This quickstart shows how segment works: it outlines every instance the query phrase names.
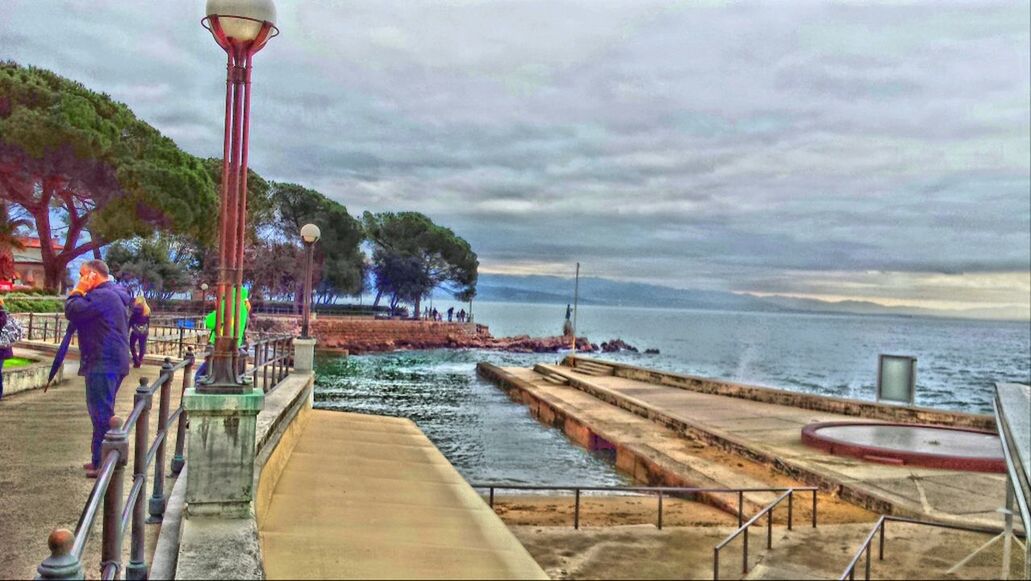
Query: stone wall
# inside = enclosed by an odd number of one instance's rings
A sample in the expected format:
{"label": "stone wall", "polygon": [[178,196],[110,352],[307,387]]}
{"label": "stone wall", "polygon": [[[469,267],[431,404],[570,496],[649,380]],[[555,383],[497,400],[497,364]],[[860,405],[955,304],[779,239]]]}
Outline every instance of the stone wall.
{"label": "stone wall", "polygon": [[362,319],[358,318],[324,316],[312,322],[311,332],[318,340],[319,350],[344,351],[356,353],[389,351],[399,349],[414,349],[473,346],[479,341],[490,337],[487,327],[473,323],[455,323],[431,321]]}
{"label": "stone wall", "polygon": [[579,360],[611,367],[615,376],[693,391],[814,410],[854,416],[866,419],[963,427],[995,431],[995,422],[993,416],[911,406],[883,404],[868,401],[822,396],[766,387],[756,386],[709,378],[659,371],[615,362],[571,356],[567,356],[562,365],[574,367]]}
{"label": "stone wall", "polygon": [[[46,385],[49,370],[51,366],[50,362],[41,362],[24,366],[5,368],[3,374],[4,396],[34,389],[41,388]],[[60,383],[63,379],[63,367],[55,378],[55,383]]]}

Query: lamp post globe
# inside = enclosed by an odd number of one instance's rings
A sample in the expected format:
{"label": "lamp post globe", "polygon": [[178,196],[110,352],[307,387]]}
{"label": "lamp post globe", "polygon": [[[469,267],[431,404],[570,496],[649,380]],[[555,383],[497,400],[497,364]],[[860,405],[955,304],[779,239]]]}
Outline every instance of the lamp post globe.
{"label": "lamp post globe", "polygon": [[311,224],[307,224],[301,228],[300,233],[303,242],[307,244],[312,244],[318,241],[322,235],[320,229],[317,225]]}
{"label": "lamp post globe", "polygon": [[207,393],[244,393],[250,390],[247,379],[242,375],[246,355],[240,352],[247,313],[245,306],[243,282],[244,251],[246,235],[249,130],[250,126],[251,78],[253,56],[272,38],[278,35],[275,7],[272,0],[208,0],[202,26],[210,32],[227,57],[227,72],[222,173],[220,187],[219,235],[218,243],[219,275],[215,291],[215,345],[207,375],[198,381],[197,391]]}

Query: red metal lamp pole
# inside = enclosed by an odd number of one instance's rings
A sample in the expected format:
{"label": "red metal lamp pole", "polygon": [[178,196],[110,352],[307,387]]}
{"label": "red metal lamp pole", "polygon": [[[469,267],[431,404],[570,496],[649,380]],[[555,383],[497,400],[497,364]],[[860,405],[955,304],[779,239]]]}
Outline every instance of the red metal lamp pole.
{"label": "red metal lamp pole", "polygon": [[240,11],[242,3],[211,0],[208,4],[208,16],[201,22],[227,54],[227,72],[224,149],[221,185],[221,204],[219,218],[219,277],[216,289],[215,346],[207,376],[199,380],[197,390],[203,393],[242,393],[251,388],[242,373],[245,355],[241,355],[239,340],[244,324],[242,317],[243,263],[246,231],[248,143],[249,133],[250,80],[252,57],[279,31],[271,21],[275,13],[269,0],[257,0],[242,9],[267,18],[260,19],[244,14],[227,14],[218,12],[222,5]]}

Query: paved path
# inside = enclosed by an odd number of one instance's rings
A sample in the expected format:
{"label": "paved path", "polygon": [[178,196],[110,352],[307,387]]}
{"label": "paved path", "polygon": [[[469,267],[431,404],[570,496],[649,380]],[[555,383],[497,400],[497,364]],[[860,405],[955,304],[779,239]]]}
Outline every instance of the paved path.
{"label": "paved path", "polygon": [[488,578],[543,579],[547,578],[522,545],[420,430],[410,420],[328,411],[314,411],[278,482],[267,514],[261,524],[262,551],[267,578]]}
{"label": "paved path", "polygon": [[[78,361],[67,360],[64,374],[68,380],[44,393],[40,390],[18,393],[0,400],[0,579],[34,578],[38,564],[48,555],[46,540],[52,529],[62,527],[73,530],[95,480],[86,479],[81,465],[88,460],[92,428],[86,409],[83,379],[77,376]],[[116,414],[124,418],[131,411],[134,391],[140,377],[155,378],[159,372],[158,365],[146,364],[124,380],[117,399]],[[87,544],[83,561],[87,578],[98,578],[99,571],[100,525],[98,521]],[[178,376],[173,384],[171,409],[178,407],[182,377]],[[16,348],[16,355],[46,360],[53,356]],[[159,525],[148,525],[148,544],[152,545]],[[151,415],[151,437],[156,432],[156,402]],[[167,450],[175,449],[173,432]],[[126,476],[126,494],[132,477]]]}
{"label": "paved path", "polygon": [[873,463],[854,458],[829,455],[801,444],[801,428],[812,422],[835,421],[858,421],[855,417],[697,392],[612,376],[592,376],[579,373],[568,367],[549,365],[539,367],[561,375],[639,408],[647,408],[704,432],[734,440],[763,455],[819,475],[826,480],[854,488],[891,504],[897,512],[948,521],[993,525],[1001,525],[1001,515],[995,511],[1004,504],[1005,480],[1004,475]]}

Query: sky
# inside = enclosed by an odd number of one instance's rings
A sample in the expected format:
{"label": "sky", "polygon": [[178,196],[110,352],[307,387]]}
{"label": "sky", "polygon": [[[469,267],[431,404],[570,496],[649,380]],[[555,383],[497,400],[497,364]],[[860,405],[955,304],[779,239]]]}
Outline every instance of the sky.
{"label": "sky", "polygon": [[[1031,19],[1028,2],[737,2],[561,1],[277,1],[279,35],[254,60],[250,164],[265,177],[316,187],[352,212],[418,210],[471,241],[485,273],[572,275],[577,260],[586,275],[680,287],[952,309],[991,308],[1026,314],[1031,300]],[[128,104],[137,114],[197,156],[221,156],[225,56],[201,25],[203,1],[0,0],[0,57],[48,68]]]}

